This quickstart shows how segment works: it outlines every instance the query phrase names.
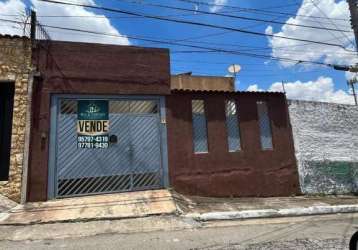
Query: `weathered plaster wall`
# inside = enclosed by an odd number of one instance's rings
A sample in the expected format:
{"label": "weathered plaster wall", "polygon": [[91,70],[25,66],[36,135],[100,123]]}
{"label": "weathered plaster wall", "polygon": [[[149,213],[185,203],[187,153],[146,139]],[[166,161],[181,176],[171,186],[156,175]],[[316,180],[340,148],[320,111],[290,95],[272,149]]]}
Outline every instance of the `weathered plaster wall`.
{"label": "weathered plaster wall", "polygon": [[322,193],[329,194],[335,194],[354,193],[358,192],[358,107],[349,105],[301,101],[295,101],[291,100],[289,103],[289,110],[294,140],[295,152],[298,163],[300,182],[301,189],[303,193],[312,194]]}
{"label": "weathered plaster wall", "polygon": [[15,89],[12,132],[11,143],[10,162],[9,177],[8,181],[4,181],[0,182],[0,193],[18,202],[20,201],[21,191],[21,180],[24,156],[25,131],[26,123],[26,113],[28,100],[27,91],[31,61],[31,50],[30,41],[26,38],[20,37],[0,36],[0,83],[8,81],[15,83]]}

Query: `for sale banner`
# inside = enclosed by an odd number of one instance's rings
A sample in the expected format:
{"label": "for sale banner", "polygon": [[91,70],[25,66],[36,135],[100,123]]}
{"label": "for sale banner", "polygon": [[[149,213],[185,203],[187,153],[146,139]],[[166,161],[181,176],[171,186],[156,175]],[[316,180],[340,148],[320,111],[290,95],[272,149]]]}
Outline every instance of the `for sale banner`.
{"label": "for sale banner", "polygon": [[79,100],[77,104],[78,105],[77,130],[77,147],[80,148],[94,149],[103,148],[108,148],[109,144],[109,105],[107,100]]}

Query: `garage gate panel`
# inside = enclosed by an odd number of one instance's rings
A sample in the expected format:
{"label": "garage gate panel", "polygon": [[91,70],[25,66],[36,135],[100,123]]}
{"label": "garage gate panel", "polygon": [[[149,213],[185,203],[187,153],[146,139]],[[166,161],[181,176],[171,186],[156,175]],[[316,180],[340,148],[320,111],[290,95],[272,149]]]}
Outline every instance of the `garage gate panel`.
{"label": "garage gate panel", "polygon": [[50,167],[54,167],[53,176],[53,189],[55,197],[67,197],[103,193],[120,192],[140,190],[162,188],[164,183],[163,160],[163,150],[161,138],[160,103],[158,99],[140,100],[109,99],[109,136],[115,136],[116,140],[109,143],[109,148],[93,149],[77,148],[77,103],[79,99],[67,98],[58,98],[56,104],[57,108],[56,115],[55,159]]}

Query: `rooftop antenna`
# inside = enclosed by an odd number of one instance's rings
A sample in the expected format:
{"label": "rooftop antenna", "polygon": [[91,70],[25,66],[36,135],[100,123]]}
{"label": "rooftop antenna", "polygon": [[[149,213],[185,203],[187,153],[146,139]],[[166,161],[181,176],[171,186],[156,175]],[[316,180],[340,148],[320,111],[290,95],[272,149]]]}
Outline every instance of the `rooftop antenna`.
{"label": "rooftop antenna", "polygon": [[241,71],[241,66],[237,64],[233,64],[228,67],[228,72],[232,74],[233,74],[234,78],[235,83],[236,82],[236,78],[237,74]]}

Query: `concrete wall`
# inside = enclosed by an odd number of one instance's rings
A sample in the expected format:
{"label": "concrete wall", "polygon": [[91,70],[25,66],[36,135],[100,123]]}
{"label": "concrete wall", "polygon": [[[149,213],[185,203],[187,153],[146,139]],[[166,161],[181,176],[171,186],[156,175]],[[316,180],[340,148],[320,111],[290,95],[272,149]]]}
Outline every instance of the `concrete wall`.
{"label": "concrete wall", "polygon": [[[168,154],[170,185],[177,191],[184,194],[204,196],[222,197],[277,196],[287,196],[300,194],[297,169],[292,138],[292,132],[289,123],[287,105],[284,95],[280,93],[232,93],[201,91],[177,91],[166,97],[167,113]],[[208,153],[195,154],[193,146],[191,99],[201,99],[205,101],[205,112],[207,120],[208,148]],[[225,103],[227,99],[235,100],[238,105],[241,147],[241,151],[229,153],[227,135],[225,109]],[[260,135],[256,101],[267,101],[273,138],[273,150],[261,150]]]}
{"label": "concrete wall", "polygon": [[349,105],[301,101],[289,101],[289,110],[291,123],[293,131],[296,159],[297,158],[300,180],[301,189],[303,193],[310,194],[324,193],[325,194],[340,194],[358,192],[358,107]]}
{"label": "concrete wall", "polygon": [[234,77],[225,77],[205,76],[201,76],[181,75],[175,75],[171,77],[171,90],[187,90],[220,91],[235,91],[234,81]]}
{"label": "concrete wall", "polygon": [[28,100],[27,91],[30,70],[31,54],[31,49],[30,42],[27,38],[6,36],[0,36],[0,84],[7,81],[15,83],[15,89],[12,130],[11,143],[9,177],[8,181],[4,181],[0,182],[0,193],[18,202],[20,201],[21,191],[21,181],[24,157],[25,132],[26,124],[26,113]]}

